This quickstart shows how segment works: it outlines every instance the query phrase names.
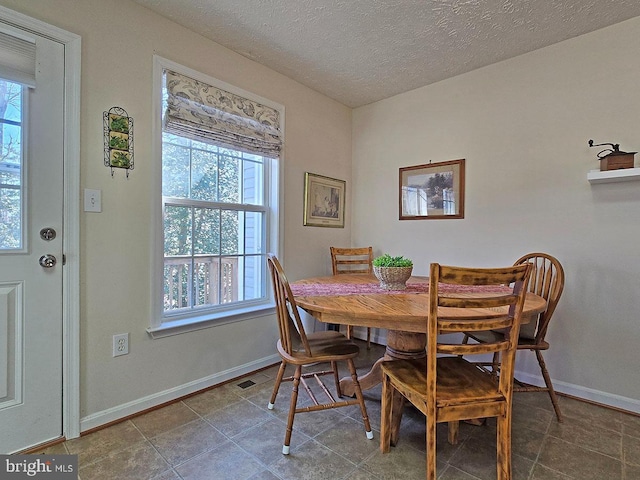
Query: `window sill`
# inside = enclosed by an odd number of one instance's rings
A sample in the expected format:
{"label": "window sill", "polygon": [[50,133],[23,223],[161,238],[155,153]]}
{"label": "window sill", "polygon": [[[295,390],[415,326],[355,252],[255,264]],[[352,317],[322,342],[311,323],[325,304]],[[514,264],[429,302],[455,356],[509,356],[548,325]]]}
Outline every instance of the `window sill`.
{"label": "window sill", "polygon": [[151,338],[157,339],[204,329],[259,317],[272,314],[275,312],[273,304],[267,304],[236,310],[232,312],[222,312],[215,314],[210,314],[197,317],[183,318],[164,322],[160,325],[156,327],[150,327],[146,329]]}

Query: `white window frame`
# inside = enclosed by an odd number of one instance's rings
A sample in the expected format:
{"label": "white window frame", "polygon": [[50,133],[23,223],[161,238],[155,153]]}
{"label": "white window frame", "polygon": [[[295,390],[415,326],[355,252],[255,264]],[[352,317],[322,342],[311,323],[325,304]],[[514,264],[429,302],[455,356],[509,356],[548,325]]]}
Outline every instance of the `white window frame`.
{"label": "white window frame", "polygon": [[[284,133],[284,106],[162,57],[153,55],[152,162],[153,190],[152,199],[151,280],[151,316],[150,327],[146,330],[152,338],[159,338],[257,317],[273,311],[274,305],[269,276],[265,275],[265,287],[266,297],[262,300],[253,300],[220,308],[213,312],[202,313],[197,311],[186,314],[165,314],[163,306],[164,260],[164,236],[162,182],[162,74],[164,69],[169,69],[216,87],[273,108],[280,112],[281,128]],[[280,244],[282,226],[279,216],[281,202],[280,183],[283,160],[283,151],[278,159],[265,159],[264,171],[265,179],[265,198],[267,202],[266,239],[265,253],[278,253]]]}

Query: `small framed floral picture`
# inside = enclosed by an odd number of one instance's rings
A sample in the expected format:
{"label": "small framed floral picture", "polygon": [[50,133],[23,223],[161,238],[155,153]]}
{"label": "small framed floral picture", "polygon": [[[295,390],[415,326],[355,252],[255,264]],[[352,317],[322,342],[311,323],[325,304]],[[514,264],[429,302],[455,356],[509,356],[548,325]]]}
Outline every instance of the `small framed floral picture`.
{"label": "small framed floral picture", "polygon": [[308,226],[331,227],[344,228],[345,200],[345,181],[306,172],[305,177],[304,200],[304,216],[303,225]]}

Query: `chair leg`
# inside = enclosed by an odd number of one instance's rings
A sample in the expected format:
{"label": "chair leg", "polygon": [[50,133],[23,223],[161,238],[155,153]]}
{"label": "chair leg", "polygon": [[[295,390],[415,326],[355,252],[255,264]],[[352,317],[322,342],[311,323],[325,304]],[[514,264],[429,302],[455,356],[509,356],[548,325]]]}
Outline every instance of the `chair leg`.
{"label": "chair leg", "polygon": [[290,451],[290,443],[295,413],[296,411],[299,384],[302,373],[302,365],[297,365],[296,368],[293,379],[293,385],[290,403],[290,406],[285,436],[282,452],[283,454],[288,455]]}
{"label": "chair leg", "polygon": [[452,445],[457,445],[459,440],[458,435],[459,437],[459,422],[460,421],[457,420],[453,421],[449,421],[448,424],[448,443]]}
{"label": "chair leg", "polygon": [[427,414],[426,419],[426,476],[427,480],[436,480],[436,427],[435,410],[432,414]]}
{"label": "chair leg", "polygon": [[388,376],[383,374],[382,383],[381,412],[380,449],[381,453],[388,453],[390,449],[391,439],[391,423],[393,399],[393,387]]}
{"label": "chair leg", "polygon": [[497,480],[512,480],[511,463],[511,409],[509,406],[505,415],[497,417],[497,458],[496,462],[497,466]]}
{"label": "chair leg", "polygon": [[394,388],[391,401],[392,401],[391,426],[391,445],[394,446],[398,445],[401,424],[403,415],[405,402],[405,398],[398,390]]}
{"label": "chair leg", "polygon": [[268,409],[272,410],[273,409],[277,394],[285,372],[286,364],[284,361],[282,361],[279,368],[276,378],[275,382],[274,387],[270,401],[268,405]]}
{"label": "chair leg", "polygon": [[405,400],[402,394],[395,389],[388,376],[383,374],[382,383],[381,414],[381,432],[380,449],[382,453],[387,453],[391,446],[396,446],[398,441],[401,419]]}
{"label": "chair leg", "polygon": [[535,351],[537,357],[546,386],[550,397],[559,423],[563,423],[563,418],[560,409],[557,397],[554,389],[544,360],[542,354],[540,350]]}
{"label": "chair leg", "polygon": [[369,439],[373,439],[373,434],[371,428],[370,423],[366,409],[364,397],[358,380],[357,373],[353,360],[350,357],[347,362],[352,379],[357,400],[359,401],[362,416],[365,428],[366,436]]}
{"label": "chair leg", "polygon": [[[371,346],[371,328],[367,327],[367,349],[370,350]],[[348,339],[352,339],[353,335],[353,326],[348,324],[347,329],[347,337]]]}
{"label": "chair leg", "polygon": [[333,371],[335,387],[336,387],[336,392],[338,397],[342,397],[342,392],[341,392],[339,376],[337,364],[336,362],[331,362],[331,366]]}

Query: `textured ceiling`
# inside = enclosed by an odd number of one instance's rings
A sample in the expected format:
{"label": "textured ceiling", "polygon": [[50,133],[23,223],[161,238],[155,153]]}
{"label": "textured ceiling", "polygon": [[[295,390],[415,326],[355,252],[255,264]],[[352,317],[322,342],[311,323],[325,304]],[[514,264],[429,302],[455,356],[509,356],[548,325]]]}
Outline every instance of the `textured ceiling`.
{"label": "textured ceiling", "polygon": [[181,25],[287,76],[350,107],[360,106],[429,84],[635,17],[640,15],[640,1],[634,0],[134,0]]}

